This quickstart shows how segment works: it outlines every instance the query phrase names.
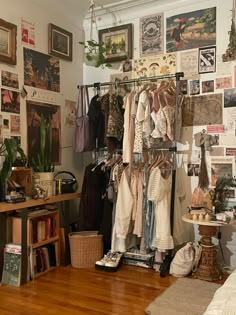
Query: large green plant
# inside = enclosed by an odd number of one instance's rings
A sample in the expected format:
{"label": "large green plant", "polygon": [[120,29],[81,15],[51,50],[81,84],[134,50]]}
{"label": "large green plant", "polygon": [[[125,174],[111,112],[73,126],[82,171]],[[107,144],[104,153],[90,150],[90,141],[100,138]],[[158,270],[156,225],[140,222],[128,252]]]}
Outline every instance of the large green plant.
{"label": "large green plant", "polygon": [[[47,120],[42,113],[40,117],[41,118],[40,129],[40,149],[36,159],[32,158],[32,165],[34,172],[53,172],[54,170],[54,166],[52,162],[52,131],[51,116],[50,114],[48,120]],[[48,144],[47,146],[47,142],[48,140]]]}
{"label": "large green plant", "polygon": [[5,138],[4,142],[1,144],[0,149],[0,156],[4,156],[4,161],[2,167],[0,171],[0,183],[3,184],[5,183],[8,177],[10,177],[12,171],[12,167],[17,157],[19,154],[21,159],[26,159],[26,156],[22,149],[16,140],[13,138],[7,139],[9,138]]}

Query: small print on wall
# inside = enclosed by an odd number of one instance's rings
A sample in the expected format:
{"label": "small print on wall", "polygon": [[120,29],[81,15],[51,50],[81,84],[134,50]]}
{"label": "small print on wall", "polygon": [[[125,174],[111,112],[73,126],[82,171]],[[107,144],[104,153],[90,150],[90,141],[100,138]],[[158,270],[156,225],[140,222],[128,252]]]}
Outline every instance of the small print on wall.
{"label": "small print on wall", "polygon": [[22,42],[30,45],[35,46],[35,27],[34,23],[31,22],[24,19],[21,19],[21,38]]}
{"label": "small print on wall", "polygon": [[39,52],[30,49],[24,48],[24,83],[25,85],[56,92],[60,92],[60,72],[59,59]]}
{"label": "small print on wall", "polygon": [[224,89],[224,106],[225,108],[230,107],[235,107],[236,105],[236,88],[233,88],[229,89]]}
{"label": "small print on wall", "polygon": [[14,134],[19,134],[20,132],[20,116],[18,115],[11,115],[10,118],[10,123],[11,129],[10,127],[10,132]]}
{"label": "small print on wall", "polygon": [[159,14],[158,14],[142,17],[140,20],[140,54],[141,56],[150,54],[154,54],[163,53],[163,43],[164,39],[163,24],[163,13]]}
{"label": "small print on wall", "polygon": [[216,70],[216,46],[211,46],[213,47],[209,47],[199,48],[199,70],[199,74],[209,73],[217,71]]}
{"label": "small print on wall", "polygon": [[20,114],[20,94],[19,92],[6,89],[1,88],[1,111],[13,113]]}
{"label": "small print on wall", "polygon": [[228,178],[232,177],[232,163],[212,163],[211,166],[211,185],[214,186],[216,185],[216,182],[219,177],[224,177]]}
{"label": "small print on wall", "polygon": [[8,87],[12,88],[19,89],[19,87],[18,74],[7,71],[3,71],[2,69],[1,76],[2,85]]}
{"label": "small print on wall", "polygon": [[198,164],[188,163],[187,168],[187,176],[198,176],[199,174],[200,169],[200,165]]}
{"label": "small print on wall", "polygon": [[214,92],[214,80],[209,80],[205,81],[202,81],[202,93],[205,93]]}
{"label": "small print on wall", "polygon": [[219,89],[232,88],[232,77],[224,77],[220,78],[216,78],[216,89]]}
{"label": "small print on wall", "polygon": [[196,95],[200,94],[200,81],[198,80],[193,80],[189,81],[189,87],[190,95]]}
{"label": "small print on wall", "polygon": [[188,93],[188,80],[180,80],[179,83],[179,88],[181,93],[185,95]]}

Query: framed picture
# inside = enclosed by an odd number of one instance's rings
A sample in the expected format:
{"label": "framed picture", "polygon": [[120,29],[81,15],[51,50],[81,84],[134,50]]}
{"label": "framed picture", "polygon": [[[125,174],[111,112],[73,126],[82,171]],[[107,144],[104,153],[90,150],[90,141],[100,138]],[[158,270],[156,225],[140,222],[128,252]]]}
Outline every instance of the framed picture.
{"label": "framed picture", "polygon": [[55,25],[50,23],[49,26],[49,54],[69,61],[72,61],[72,48],[73,38],[72,33],[69,32]]}
{"label": "framed picture", "polygon": [[133,55],[132,23],[128,24],[127,24],[109,28],[100,30],[98,32],[99,38],[99,42],[100,44],[104,43],[106,49],[105,58],[107,62],[113,62],[120,61],[128,59],[132,59]]}
{"label": "framed picture", "polygon": [[217,71],[216,70],[216,46],[208,46],[210,47],[205,47],[199,48],[199,63],[198,61],[199,69],[199,74],[209,73]]}
{"label": "framed picture", "polygon": [[16,42],[17,26],[13,24],[0,19],[0,62],[16,65]]}

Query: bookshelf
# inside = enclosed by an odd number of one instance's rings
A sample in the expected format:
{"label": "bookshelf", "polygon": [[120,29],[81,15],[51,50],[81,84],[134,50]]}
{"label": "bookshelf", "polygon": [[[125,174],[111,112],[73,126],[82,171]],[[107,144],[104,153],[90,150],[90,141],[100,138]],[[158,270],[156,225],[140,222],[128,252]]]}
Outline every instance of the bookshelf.
{"label": "bookshelf", "polygon": [[[27,237],[27,245],[30,249],[30,255],[27,268],[30,275],[30,279],[33,279],[44,273],[49,271],[55,267],[60,265],[60,251],[59,228],[59,209],[50,210],[43,208],[39,210],[33,210],[28,213],[27,222],[27,228],[28,232]],[[18,214],[10,217],[12,224],[12,242],[15,244],[21,244],[22,217]]]}

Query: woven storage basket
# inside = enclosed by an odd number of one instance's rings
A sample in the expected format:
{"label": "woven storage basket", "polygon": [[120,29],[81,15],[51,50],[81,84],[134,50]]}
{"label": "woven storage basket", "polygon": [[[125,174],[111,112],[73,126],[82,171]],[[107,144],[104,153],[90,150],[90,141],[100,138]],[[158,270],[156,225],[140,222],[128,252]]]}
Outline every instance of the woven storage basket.
{"label": "woven storage basket", "polygon": [[72,267],[77,268],[89,268],[94,267],[96,261],[101,259],[103,256],[103,248],[102,235],[98,235],[98,231],[83,231],[81,232],[75,232],[69,233],[69,238],[71,258],[71,263]]}

